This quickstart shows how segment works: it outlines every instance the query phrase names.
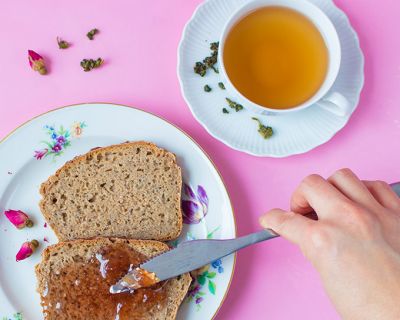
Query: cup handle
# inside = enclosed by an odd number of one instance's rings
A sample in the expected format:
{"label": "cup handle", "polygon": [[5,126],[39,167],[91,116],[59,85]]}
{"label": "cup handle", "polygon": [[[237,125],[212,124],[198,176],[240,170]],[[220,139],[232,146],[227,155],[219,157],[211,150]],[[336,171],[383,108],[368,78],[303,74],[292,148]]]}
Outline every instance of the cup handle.
{"label": "cup handle", "polygon": [[338,92],[332,92],[323,97],[317,104],[324,109],[338,116],[343,117],[347,116],[350,114],[351,110],[351,106],[349,101],[343,95]]}

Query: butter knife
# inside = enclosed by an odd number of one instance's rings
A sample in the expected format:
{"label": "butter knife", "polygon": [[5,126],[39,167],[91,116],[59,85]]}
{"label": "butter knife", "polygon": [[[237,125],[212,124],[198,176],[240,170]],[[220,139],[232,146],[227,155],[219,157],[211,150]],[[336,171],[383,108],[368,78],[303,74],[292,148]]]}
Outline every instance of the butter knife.
{"label": "butter knife", "polygon": [[[152,258],[138,267],[155,274],[159,281],[170,279],[184,273],[192,271],[239,250],[253,244],[278,237],[276,233],[271,230],[263,230],[239,238],[224,240],[214,240],[210,239],[204,240],[195,240],[182,242],[177,247]],[[130,277],[132,273],[128,272],[121,280],[110,288],[110,293],[117,293],[129,291],[125,284],[130,282],[123,279],[126,277]]]}
{"label": "butter knife", "polygon": [[[193,240],[180,243],[177,247],[150,259],[139,266],[142,269],[155,274],[159,281],[163,281],[194,270],[210,263],[220,258],[224,257],[253,244],[278,237],[280,236],[273,231],[267,229],[238,238],[225,240]],[[110,293],[116,293],[130,291],[127,285],[129,278],[135,276],[133,272],[128,272],[121,280],[114,285],[110,287]],[[400,196],[400,183],[391,184],[392,189]],[[305,215],[312,219],[317,219],[315,212]]]}

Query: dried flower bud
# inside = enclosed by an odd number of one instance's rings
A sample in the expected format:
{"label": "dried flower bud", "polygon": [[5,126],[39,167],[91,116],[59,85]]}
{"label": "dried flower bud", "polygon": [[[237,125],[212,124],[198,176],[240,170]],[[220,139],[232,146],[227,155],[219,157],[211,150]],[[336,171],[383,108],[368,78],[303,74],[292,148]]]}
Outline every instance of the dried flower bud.
{"label": "dried flower bud", "polygon": [[7,218],[13,225],[19,229],[24,229],[22,228],[27,227],[29,228],[33,226],[33,223],[29,218],[27,214],[19,210],[6,210],[4,213]]}
{"label": "dried flower bud", "polygon": [[45,75],[47,72],[47,71],[43,57],[34,51],[32,50],[28,50],[28,57],[29,63],[31,67],[34,71],[38,71],[41,75]]}
{"label": "dried flower bud", "polygon": [[69,47],[70,45],[67,41],[60,39],[62,38],[57,37],[57,42],[60,50],[61,49],[65,49]]}
{"label": "dried flower bud", "polygon": [[36,240],[31,240],[33,241],[23,243],[20,249],[16,255],[16,260],[17,262],[25,259],[31,256],[39,245],[39,242]]}

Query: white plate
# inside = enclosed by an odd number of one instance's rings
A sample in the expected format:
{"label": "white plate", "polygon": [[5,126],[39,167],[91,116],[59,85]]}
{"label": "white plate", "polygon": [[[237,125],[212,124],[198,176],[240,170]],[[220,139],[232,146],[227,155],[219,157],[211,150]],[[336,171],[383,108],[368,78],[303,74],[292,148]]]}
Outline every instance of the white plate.
{"label": "white plate", "polygon": [[[15,262],[15,255],[23,242],[33,239],[40,240],[41,247],[58,242],[50,228],[44,226],[45,222],[38,207],[39,196],[38,189],[41,183],[58,168],[68,160],[97,146],[104,146],[129,140],[144,140],[152,142],[175,153],[183,170],[184,181],[196,191],[199,184],[204,187],[209,199],[208,209],[204,204],[198,213],[200,217],[207,208],[208,214],[197,224],[184,225],[184,232],[181,238],[206,238],[207,236],[217,238],[233,238],[237,234],[230,200],[220,175],[211,161],[201,148],[185,133],[171,124],[151,114],[137,109],[118,105],[96,103],[71,106],[55,110],[40,116],[24,124],[3,140],[0,146],[0,240],[0,319],[42,319],[39,296],[36,292],[36,281],[33,268],[40,260],[40,249],[26,260]],[[184,301],[178,315],[178,319],[199,320],[212,319],[221,305],[229,287],[234,268],[235,256],[230,256],[209,266],[196,275],[202,285],[193,292],[194,299]],[[32,229],[17,230],[5,217],[2,213],[6,209],[15,209],[24,211],[30,215],[36,224]],[[62,125],[64,129],[63,135],[69,143],[58,153],[49,151],[55,140],[51,136],[52,132],[58,134]],[[47,154],[40,159],[34,157],[42,154],[34,152],[47,149]],[[49,243],[43,241],[45,236]]]}
{"label": "white plate", "polygon": [[[193,72],[193,67],[196,61],[200,61],[206,56],[210,54],[209,43],[219,40],[224,25],[230,16],[236,9],[250,0],[208,0],[199,6],[186,26],[184,30],[178,51],[178,76],[180,81],[182,93],[194,116],[205,128],[211,135],[234,149],[258,156],[282,157],[306,152],[328,141],[341,129],[345,126],[351,116],[340,117],[315,106],[294,113],[274,116],[258,116],[264,123],[274,127],[275,135],[269,140],[264,140],[257,131],[257,124],[250,118],[255,115],[246,109],[237,113],[223,114],[221,109],[226,106],[225,97],[229,97],[229,92],[218,89],[219,75],[211,71],[203,78]],[[350,101],[353,112],[357,106],[364,79],[363,71],[364,60],[356,32],[352,28],[346,15],[330,0],[312,0],[312,2],[325,12],[332,21],[338,33],[342,49],[342,62],[338,77],[331,90],[340,92]],[[204,92],[203,88],[207,83],[214,89],[208,93]]]}

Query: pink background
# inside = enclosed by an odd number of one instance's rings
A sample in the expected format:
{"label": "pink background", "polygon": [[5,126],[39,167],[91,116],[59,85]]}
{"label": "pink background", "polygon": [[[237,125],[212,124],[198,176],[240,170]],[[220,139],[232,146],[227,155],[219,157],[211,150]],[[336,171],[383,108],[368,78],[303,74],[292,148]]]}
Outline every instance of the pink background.
{"label": "pink background", "polygon": [[[176,51],[183,27],[201,0],[105,1],[8,1],[2,0],[0,6],[0,136],[4,136],[18,125],[41,113],[60,106],[83,102],[112,102],[136,106],[164,117],[181,127],[196,139],[216,163],[225,179],[233,201],[240,235],[258,230],[258,215],[274,206],[287,207],[291,192],[305,175],[315,172],[327,176],[340,167],[351,167],[363,178],[392,181],[400,180],[400,85],[400,22],[398,15],[400,4],[399,0],[336,0],[337,5],[346,12],[359,35],[366,58],[366,81],[359,106],[348,125],[328,143],[306,154],[282,159],[257,158],[232,150],[213,138],[195,121],[181,96],[176,73]],[[316,273],[296,248],[282,239],[249,248],[239,253],[236,272],[230,292],[216,319],[337,319],[338,317],[323,291]],[[50,74],[42,77],[28,68],[27,49],[38,50],[49,63]],[[102,56],[107,61],[102,69],[84,74],[79,65],[81,58]],[[55,37],[60,35],[74,44],[70,49],[62,51],[57,48]],[[102,30],[94,42],[88,41],[84,35],[92,26]]]}

